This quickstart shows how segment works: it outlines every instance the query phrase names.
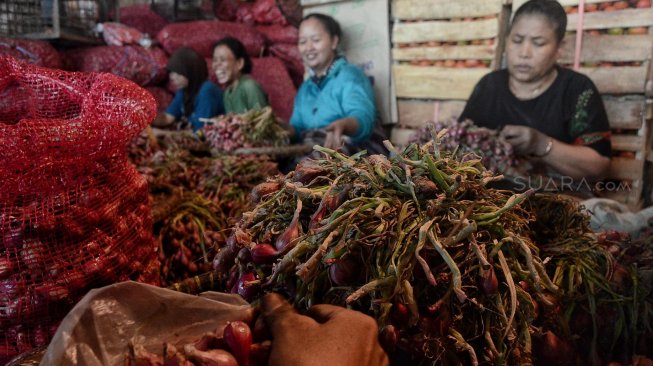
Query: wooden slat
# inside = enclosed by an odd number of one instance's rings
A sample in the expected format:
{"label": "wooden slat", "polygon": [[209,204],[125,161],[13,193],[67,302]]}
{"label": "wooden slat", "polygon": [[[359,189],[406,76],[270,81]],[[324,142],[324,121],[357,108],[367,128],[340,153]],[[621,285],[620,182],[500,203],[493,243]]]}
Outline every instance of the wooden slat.
{"label": "wooden slat", "polygon": [[434,121],[435,115],[435,104],[438,103],[438,119],[441,121],[446,121],[459,116],[464,108],[466,101],[458,100],[436,101],[412,100],[400,100],[397,101],[398,117],[400,126],[406,127],[419,128],[423,127],[428,122]]}
{"label": "wooden slat", "polygon": [[[653,26],[653,8],[647,8],[645,9],[626,9],[617,11],[605,12],[600,11],[598,12],[584,13],[583,30],[596,29],[621,28],[648,26]],[[567,31],[576,30],[578,14],[568,14]]]}
{"label": "wooden slat", "polygon": [[[576,6],[579,4],[579,0],[558,0],[559,3],[563,6]],[[513,10],[515,11],[528,0],[513,0]],[[612,2],[615,0],[585,0],[585,3],[595,3]]]}
{"label": "wooden slat", "polygon": [[614,179],[641,180],[643,176],[644,161],[639,159],[632,159],[617,157],[613,157],[607,174],[607,179]]}
{"label": "wooden slat", "polygon": [[485,19],[472,21],[468,22],[460,21],[451,22],[447,21],[428,21],[413,23],[395,23],[393,29],[393,42],[398,43],[407,43],[435,41],[455,41],[472,40],[493,38],[497,36],[499,32],[499,20],[498,19]]}
{"label": "wooden slat", "polygon": [[480,17],[499,13],[503,2],[502,0],[467,0],[463,1],[451,0],[392,0],[392,15],[398,19],[444,19],[451,18]]}
{"label": "wooden slat", "polygon": [[603,96],[603,99],[611,129],[637,129],[641,128],[644,113],[647,107],[644,97],[636,96],[617,97],[609,96]]}
{"label": "wooden slat", "polygon": [[495,56],[495,45],[471,45],[467,46],[452,46],[422,47],[393,48],[392,52],[393,60],[397,61],[418,60],[443,60],[452,59],[456,60],[465,59],[479,59],[492,60]]}
{"label": "wooden slat", "polygon": [[[610,35],[590,36],[588,35],[583,37],[581,57],[581,63],[608,62],[617,62],[640,61],[651,60],[653,45],[653,36],[649,35]],[[567,36],[563,45],[560,62],[569,64],[573,63],[575,48],[575,36]]]}
{"label": "wooden slat", "polygon": [[636,152],[643,151],[645,147],[645,141],[642,136],[628,135],[622,135],[616,134],[611,137],[612,146],[612,150],[617,151],[629,151]]}
{"label": "wooden slat", "polygon": [[643,94],[645,90],[648,67],[648,62],[644,66],[636,67],[609,67],[587,68],[580,68],[579,72],[583,73],[592,79],[601,94]]}
{"label": "wooden slat", "polygon": [[441,99],[467,99],[471,93],[476,83],[486,74],[490,72],[490,69],[480,68],[458,69],[454,68],[424,67],[398,64],[393,66],[393,71],[396,95],[399,97],[412,98]]}

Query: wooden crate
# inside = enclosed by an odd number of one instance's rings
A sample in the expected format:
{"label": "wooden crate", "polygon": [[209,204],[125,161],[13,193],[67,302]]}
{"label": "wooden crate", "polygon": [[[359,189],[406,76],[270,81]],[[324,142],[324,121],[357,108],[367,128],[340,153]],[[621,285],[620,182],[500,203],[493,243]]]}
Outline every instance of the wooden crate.
{"label": "wooden crate", "polygon": [[504,35],[510,14],[509,2],[505,0],[392,0],[392,13],[394,21],[392,36],[393,75],[396,95],[400,98],[445,99],[466,99],[480,78],[500,65]]}

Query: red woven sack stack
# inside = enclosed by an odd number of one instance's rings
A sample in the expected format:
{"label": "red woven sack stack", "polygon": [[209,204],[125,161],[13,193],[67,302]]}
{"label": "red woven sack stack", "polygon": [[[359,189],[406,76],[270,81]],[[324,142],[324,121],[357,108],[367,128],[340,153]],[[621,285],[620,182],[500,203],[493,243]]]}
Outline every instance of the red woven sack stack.
{"label": "red woven sack stack", "polygon": [[85,73],[72,73],[30,65],[11,57],[0,56],[0,97],[14,101],[0,111],[0,224],[0,329],[0,364],[18,354],[47,344],[59,321],[89,289],[125,280],[136,280],[153,284],[159,284],[158,270],[159,265],[152,233],[152,222],[147,183],[127,160],[125,144],[150,123],[155,113],[155,103],[151,95],[132,82],[109,74]]}

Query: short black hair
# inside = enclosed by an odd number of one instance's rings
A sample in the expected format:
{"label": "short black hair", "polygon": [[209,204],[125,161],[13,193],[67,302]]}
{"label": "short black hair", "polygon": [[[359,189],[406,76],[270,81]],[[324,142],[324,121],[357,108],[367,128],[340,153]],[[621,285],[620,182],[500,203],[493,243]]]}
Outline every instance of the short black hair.
{"label": "short black hair", "polygon": [[521,16],[528,15],[541,15],[547,18],[553,25],[558,43],[562,41],[566,33],[567,21],[567,16],[565,10],[559,2],[555,0],[529,0],[520,6],[513,17],[510,27],[510,30]]}
{"label": "short black hair", "polygon": [[242,74],[247,74],[251,73],[252,69],[252,62],[247,52],[245,47],[242,42],[237,39],[233,37],[224,37],[216,42],[213,46],[212,50],[214,51],[219,46],[225,46],[229,48],[233,54],[236,60],[242,59],[244,62],[242,70],[241,69]]}
{"label": "short black hair", "polygon": [[318,20],[324,27],[332,38],[334,37],[338,37],[339,41],[342,41],[342,33],[340,25],[334,18],[328,15],[320,13],[312,13],[305,16],[302,20],[300,24],[307,20],[312,18]]}

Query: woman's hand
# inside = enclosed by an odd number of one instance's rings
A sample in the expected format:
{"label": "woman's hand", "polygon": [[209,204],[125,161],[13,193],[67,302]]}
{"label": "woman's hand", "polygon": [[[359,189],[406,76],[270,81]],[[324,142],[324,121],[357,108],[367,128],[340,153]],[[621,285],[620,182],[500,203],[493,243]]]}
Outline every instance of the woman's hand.
{"label": "woman's hand", "polygon": [[550,139],[548,136],[531,127],[515,125],[506,125],[500,132],[500,136],[513,146],[516,153],[523,155],[529,155],[538,156],[546,154],[546,146]]}
{"label": "woman's hand", "polygon": [[350,117],[337,120],[333,122],[328,126],[324,129],[328,132],[325,139],[324,147],[331,149],[336,149],[340,148],[343,144],[343,135],[353,135],[357,132],[358,128],[358,123],[356,119]]}
{"label": "woman's hand", "polygon": [[157,127],[165,127],[169,126],[174,123],[176,119],[174,116],[164,112],[161,112],[157,114],[155,118],[152,122],[152,126]]}
{"label": "woman's hand", "polygon": [[272,334],[273,342],[269,362],[269,366],[302,366],[306,365],[319,366],[388,366],[390,361],[378,342],[378,325],[374,319],[362,313],[341,307],[326,304],[316,305],[310,308],[306,316],[298,314],[292,306],[278,294],[269,294],[262,298],[263,316]]}

